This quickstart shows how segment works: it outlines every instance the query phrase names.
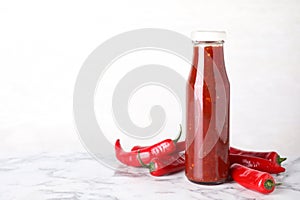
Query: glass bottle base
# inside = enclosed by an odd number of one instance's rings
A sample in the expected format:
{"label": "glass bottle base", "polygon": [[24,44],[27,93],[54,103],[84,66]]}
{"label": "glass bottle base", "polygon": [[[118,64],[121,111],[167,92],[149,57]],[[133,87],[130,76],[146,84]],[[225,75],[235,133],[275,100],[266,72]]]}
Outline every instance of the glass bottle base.
{"label": "glass bottle base", "polygon": [[208,182],[196,181],[188,179],[189,181],[195,183],[195,184],[206,185],[219,185],[224,183],[228,180],[227,179],[215,181],[213,182]]}

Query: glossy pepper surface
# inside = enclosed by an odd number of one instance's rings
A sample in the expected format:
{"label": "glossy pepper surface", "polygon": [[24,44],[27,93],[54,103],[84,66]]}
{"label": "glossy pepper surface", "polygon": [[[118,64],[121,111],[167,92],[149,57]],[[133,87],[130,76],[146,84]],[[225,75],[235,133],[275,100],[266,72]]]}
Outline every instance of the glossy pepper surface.
{"label": "glossy pepper surface", "polygon": [[230,174],[233,180],[246,188],[259,192],[266,194],[273,192],[275,188],[275,181],[274,179],[269,173],[263,172],[246,167],[239,164],[232,164],[230,168]]}
{"label": "glossy pepper surface", "polygon": [[145,167],[149,169],[151,175],[154,176],[162,176],[175,173],[181,171],[183,171],[185,168],[185,160],[184,155],[180,155],[176,153],[170,155],[168,155],[162,158],[153,158],[149,164],[145,164],[140,157],[139,153],[138,155],[138,159],[140,162],[142,167]]}
{"label": "glossy pepper surface", "polygon": [[233,154],[242,155],[246,155],[250,156],[263,158],[275,163],[281,165],[282,162],[286,160],[286,158],[281,158],[278,153],[274,151],[266,152],[265,152],[247,151],[239,149],[232,147],[230,147],[230,153]]}
{"label": "glossy pepper surface", "polygon": [[230,163],[232,164],[237,163],[245,166],[250,168],[265,172],[276,174],[280,173],[285,171],[285,168],[284,168],[278,164],[262,158],[244,155],[229,154]]}
{"label": "glossy pepper surface", "polygon": [[154,158],[161,158],[165,156],[174,152],[175,152],[176,148],[176,144],[177,142],[180,138],[182,133],[182,128],[180,124],[180,131],[178,136],[175,140],[169,139],[164,140],[146,148],[145,148],[138,150],[128,152],[124,151],[120,143],[120,139],[116,140],[115,147],[115,153],[118,160],[124,164],[130,166],[136,166],[134,167],[141,166],[141,165],[137,158],[138,152],[139,150],[139,152],[141,159],[144,163],[148,163]]}

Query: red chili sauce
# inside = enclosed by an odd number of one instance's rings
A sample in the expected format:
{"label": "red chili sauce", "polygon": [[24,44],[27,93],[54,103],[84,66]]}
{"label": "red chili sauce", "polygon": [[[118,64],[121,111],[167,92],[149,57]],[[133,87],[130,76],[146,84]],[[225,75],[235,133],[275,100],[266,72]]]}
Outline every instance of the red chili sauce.
{"label": "red chili sauce", "polygon": [[204,184],[219,184],[225,182],[228,176],[229,166],[229,100],[229,82],[225,68],[223,50],[223,42],[205,42],[201,44],[195,44],[194,49],[194,54],[193,63],[187,85],[187,125],[186,148],[186,167],[185,172],[188,179],[193,182]]}

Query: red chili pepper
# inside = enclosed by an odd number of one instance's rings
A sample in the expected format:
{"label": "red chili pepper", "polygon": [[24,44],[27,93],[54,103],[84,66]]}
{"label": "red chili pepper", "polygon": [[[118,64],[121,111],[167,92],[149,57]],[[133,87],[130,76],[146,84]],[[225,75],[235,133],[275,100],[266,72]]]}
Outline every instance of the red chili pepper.
{"label": "red chili pepper", "polygon": [[229,157],[231,164],[236,163],[243,165],[250,168],[265,172],[277,174],[285,171],[285,168],[284,168],[279,165],[268,160],[262,158],[244,155],[242,155],[230,154]]}
{"label": "red chili pepper", "polygon": [[230,174],[233,180],[235,181],[246,188],[260,192],[266,194],[270,193],[274,190],[276,185],[280,185],[275,183],[274,179],[269,173],[263,172],[243,166],[239,164],[232,164],[230,168]]}
{"label": "red chili pepper", "polygon": [[[133,166],[136,167],[141,166],[139,161],[137,159],[137,151],[133,152],[128,152],[124,151],[120,143],[120,140],[118,139],[115,144],[115,153],[118,160],[124,164],[129,166]],[[150,157],[147,155],[142,157],[143,161],[146,162],[146,163],[151,161]]]}
{"label": "red chili pepper", "polygon": [[153,158],[149,164],[145,164],[142,160],[139,153],[138,154],[138,159],[143,168],[144,167],[145,167],[149,169],[151,175],[156,176],[161,176],[170,174],[175,173],[181,171],[185,169],[185,160],[184,155],[180,155],[177,153],[165,156],[166,157],[160,158]]}
{"label": "red chili pepper", "polygon": [[288,158],[281,158],[278,153],[274,152],[275,151],[267,152],[261,152],[247,151],[239,149],[232,147],[230,147],[230,152],[231,154],[246,155],[257,157],[263,158],[275,163],[282,165],[280,164]]}
{"label": "red chili pepper", "polygon": [[[176,144],[178,140],[179,140],[182,133],[182,128],[180,124],[180,131],[178,136],[175,140],[167,139],[146,148],[140,150],[140,152],[143,162],[148,163],[155,157],[160,158],[172,153],[176,150]],[[120,144],[120,140],[118,139],[115,144],[115,151],[117,159],[124,164],[125,164],[129,166],[141,166],[137,158],[138,151],[132,151],[128,152],[124,151]]]}
{"label": "red chili pepper", "polygon": [[[176,152],[180,152],[185,150],[185,141],[181,141],[181,142],[176,143]],[[139,150],[150,147],[148,146],[137,146],[139,145],[132,147],[131,151],[135,151]]]}

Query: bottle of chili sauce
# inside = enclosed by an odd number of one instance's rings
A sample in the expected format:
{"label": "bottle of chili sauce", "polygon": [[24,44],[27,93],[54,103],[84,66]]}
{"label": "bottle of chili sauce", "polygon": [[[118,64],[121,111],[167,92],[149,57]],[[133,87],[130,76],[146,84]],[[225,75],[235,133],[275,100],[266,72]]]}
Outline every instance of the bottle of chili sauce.
{"label": "bottle of chili sauce", "polygon": [[229,119],[230,91],[229,81],[226,72],[224,61],[223,47],[225,36],[225,32],[213,31],[193,31],[192,36],[194,47],[193,61],[187,85],[187,123],[186,146],[186,167],[185,172],[187,177],[190,181],[202,184],[219,184],[225,182],[227,178],[229,169]]}

